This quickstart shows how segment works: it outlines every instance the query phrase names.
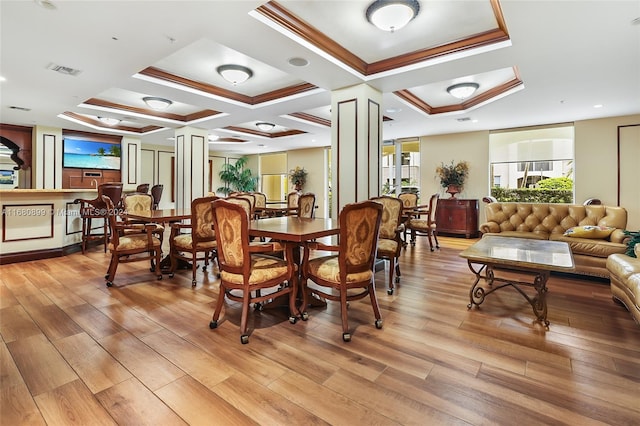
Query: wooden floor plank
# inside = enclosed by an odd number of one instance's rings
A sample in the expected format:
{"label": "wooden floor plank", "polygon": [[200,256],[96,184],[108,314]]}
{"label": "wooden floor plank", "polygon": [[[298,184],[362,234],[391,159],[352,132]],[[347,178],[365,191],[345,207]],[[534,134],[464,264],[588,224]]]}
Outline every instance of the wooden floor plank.
{"label": "wooden floor plank", "polygon": [[[197,270],[197,286],[191,287],[191,271],[181,271],[172,279],[156,280],[144,262],[120,266],[114,287],[105,287],[104,276],[110,257],[98,246],[62,257],[0,266],[0,424],[94,424],[103,422],[120,424],[338,424],[359,425],[382,424],[538,424],[553,425],[640,424],[639,406],[636,396],[640,387],[640,328],[626,309],[612,301],[608,282],[563,274],[550,275],[548,301],[550,325],[547,330],[536,322],[530,305],[516,292],[507,288],[491,294],[480,308],[466,309],[474,277],[458,254],[475,240],[440,236],[441,249],[431,252],[424,239],[402,251],[400,262],[402,277],[392,296],[387,294],[387,271],[376,272],[376,292],[384,322],[382,330],[375,329],[370,302],[366,299],[349,304],[349,323],[354,335],[351,342],[343,343],[339,305],[309,308],[310,320],[289,324],[287,308],[250,312],[250,344],[240,344],[240,303],[227,301],[217,330],[208,328],[220,288],[214,272]],[[78,406],[66,406],[77,399]]]}

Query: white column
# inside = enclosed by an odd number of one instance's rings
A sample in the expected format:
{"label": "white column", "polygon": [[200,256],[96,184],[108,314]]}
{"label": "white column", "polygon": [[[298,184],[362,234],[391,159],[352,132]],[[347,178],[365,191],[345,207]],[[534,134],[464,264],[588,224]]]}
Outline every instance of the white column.
{"label": "white column", "polygon": [[58,189],[62,188],[62,164],[63,146],[62,129],[40,126],[35,126],[33,130],[32,151],[32,188],[37,189]]}
{"label": "white column", "polygon": [[[175,130],[175,164],[174,168],[175,174],[176,208],[190,208],[193,199],[205,196],[208,192],[208,149],[207,130],[188,127],[184,127]],[[162,169],[158,173],[163,174]]]}
{"label": "white column", "polygon": [[375,89],[364,84],[332,91],[332,174],[333,210],[330,215],[336,219],[340,210],[346,204],[366,200],[379,194],[380,186],[381,165],[380,160],[382,141],[382,94]]}

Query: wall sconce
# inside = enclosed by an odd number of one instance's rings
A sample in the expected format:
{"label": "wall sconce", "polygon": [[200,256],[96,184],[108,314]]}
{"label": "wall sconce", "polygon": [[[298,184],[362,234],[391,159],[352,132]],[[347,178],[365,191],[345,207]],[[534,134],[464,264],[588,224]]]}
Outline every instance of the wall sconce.
{"label": "wall sconce", "polygon": [[169,107],[172,103],[170,100],[159,97],[142,97],[143,101],[151,108],[155,110],[163,110]]}
{"label": "wall sconce", "polygon": [[366,19],[375,26],[380,29],[386,31],[393,32],[403,27],[416,17],[420,9],[420,3],[416,0],[399,0],[395,1],[383,0],[376,0],[366,9]]}
{"label": "wall sconce", "polygon": [[459,99],[465,99],[469,97],[479,88],[479,84],[474,82],[467,82],[465,83],[461,83],[455,84],[450,86],[446,89],[448,93],[455,97]]}
{"label": "wall sconce", "polygon": [[216,71],[226,80],[234,85],[240,84],[244,82],[253,76],[252,70],[246,67],[239,65],[230,64],[226,65],[222,65],[216,68]]}

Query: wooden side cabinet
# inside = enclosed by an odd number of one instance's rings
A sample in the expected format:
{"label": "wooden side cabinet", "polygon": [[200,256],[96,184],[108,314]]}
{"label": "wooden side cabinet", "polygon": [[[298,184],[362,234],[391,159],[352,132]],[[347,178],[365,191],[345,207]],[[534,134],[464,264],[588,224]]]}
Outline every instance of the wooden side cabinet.
{"label": "wooden side cabinet", "polygon": [[478,236],[478,218],[479,200],[475,199],[462,199],[450,198],[448,199],[439,199],[436,214],[436,219],[437,229],[439,234],[450,234],[463,235],[467,238],[474,238]]}

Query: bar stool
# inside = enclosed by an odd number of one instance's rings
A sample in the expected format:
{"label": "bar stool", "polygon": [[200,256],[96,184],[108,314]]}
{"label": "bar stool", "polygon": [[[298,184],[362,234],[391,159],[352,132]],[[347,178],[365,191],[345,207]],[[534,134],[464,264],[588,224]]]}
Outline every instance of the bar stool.
{"label": "bar stool", "polygon": [[[98,186],[98,196],[94,199],[78,199],[74,200],[74,204],[80,204],[80,215],[82,222],[82,254],[86,252],[87,242],[98,240],[104,244],[104,250],[106,253],[109,236],[109,229],[107,211],[107,206],[102,199],[103,195],[109,197],[112,201],[116,208],[120,208],[123,184],[115,182],[111,182],[102,184]],[[102,233],[96,234],[92,232],[92,219],[103,219]]]}

